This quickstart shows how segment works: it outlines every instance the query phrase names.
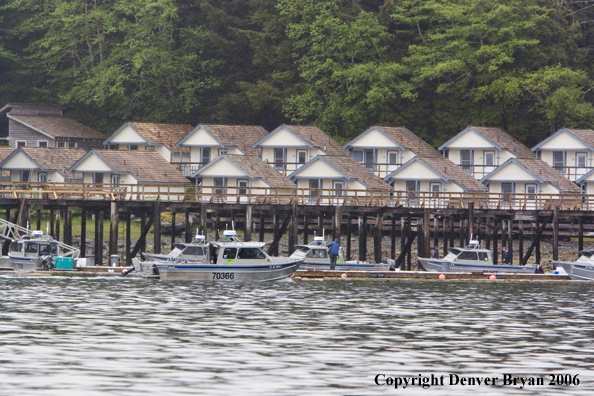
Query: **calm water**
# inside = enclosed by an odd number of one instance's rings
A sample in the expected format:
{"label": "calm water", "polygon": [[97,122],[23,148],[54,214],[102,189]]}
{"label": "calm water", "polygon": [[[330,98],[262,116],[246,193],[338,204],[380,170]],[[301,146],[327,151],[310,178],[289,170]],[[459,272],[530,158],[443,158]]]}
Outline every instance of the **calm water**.
{"label": "calm water", "polygon": [[[178,283],[123,278],[111,279],[20,278],[0,276],[0,395],[322,395],[521,394],[574,395],[594,392],[594,307],[594,285],[429,283],[341,281],[317,281],[265,284],[217,283]],[[405,389],[376,385],[374,379],[378,373],[387,377],[445,375],[445,384],[427,389],[410,385]],[[465,377],[499,377],[498,386],[449,386],[449,373]],[[502,386],[505,373],[525,377],[544,378],[544,386]],[[580,386],[550,386],[548,374],[579,374]]]}

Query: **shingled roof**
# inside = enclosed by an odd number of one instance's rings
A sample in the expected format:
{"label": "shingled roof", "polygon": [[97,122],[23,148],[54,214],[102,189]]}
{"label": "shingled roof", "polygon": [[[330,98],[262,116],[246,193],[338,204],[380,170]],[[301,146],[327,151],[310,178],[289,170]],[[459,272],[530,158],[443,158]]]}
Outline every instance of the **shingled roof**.
{"label": "shingled roof", "polygon": [[[202,128],[209,133],[225,147],[236,147],[247,155],[256,155],[256,150],[252,146],[259,140],[268,135],[268,132],[262,126],[235,125],[203,124],[199,124],[194,130]],[[178,146],[183,145],[183,142],[179,141]]]}
{"label": "shingled roof", "polygon": [[365,131],[367,132],[376,129],[383,133],[388,137],[404,148],[413,151],[418,155],[426,157],[441,157],[442,154],[425,141],[403,126],[394,127],[386,126],[374,126]]}
{"label": "shingled roof", "polygon": [[92,150],[87,155],[94,153],[102,159],[111,169],[117,173],[127,173],[131,175],[141,182],[148,183],[189,183],[188,179],[182,175],[178,169],[168,162],[156,152],[148,151],[107,150]]}
{"label": "shingled roof", "polygon": [[44,148],[22,147],[15,150],[22,150],[45,171],[54,170],[66,175],[68,173],[67,170],[86,154],[85,150],[78,148]]}
{"label": "shingled roof", "polygon": [[[129,125],[151,144],[162,144],[172,151],[179,152],[179,148],[174,147],[176,143],[187,135],[193,128],[193,126],[189,124],[152,123],[148,122],[128,122],[127,124]],[[189,148],[184,148],[182,152],[189,152]]]}
{"label": "shingled roof", "polygon": [[327,163],[338,171],[344,174],[347,179],[352,180],[356,180],[370,189],[383,190],[387,190],[391,188],[385,181],[366,168],[365,166],[349,157],[344,156],[322,155],[318,155],[292,173],[292,174],[287,177],[290,178],[294,175],[298,177],[298,173],[318,161],[322,161]]}
{"label": "shingled roof", "polygon": [[[324,151],[329,155],[338,156],[346,156],[346,152],[339,143],[316,126],[311,126],[291,125],[283,124],[267,135],[269,136],[276,133],[284,128],[290,131],[310,145]],[[255,145],[259,145],[267,136],[254,144]]]}
{"label": "shingled roof", "polygon": [[[422,162],[427,166],[443,177],[446,181],[455,183],[468,192],[484,192],[484,185],[479,182],[479,181],[450,160],[442,157],[435,157],[416,157],[407,162],[419,161]],[[402,167],[403,169],[406,165],[405,163]]]}
{"label": "shingled roof", "polygon": [[0,162],[2,161],[15,150],[12,147],[8,146],[0,146]]}
{"label": "shingled roof", "polygon": [[[216,158],[210,163],[213,164],[226,158],[228,160],[234,163],[254,178],[261,179],[269,184],[272,188],[291,188],[292,186],[291,182],[268,164],[257,157],[246,155],[240,155],[226,154]],[[200,171],[207,169],[209,164],[191,176],[193,177],[200,176]]]}
{"label": "shingled roof", "polygon": [[8,112],[7,117],[13,120],[29,127],[41,133],[54,138],[102,139],[106,137],[94,130],[76,121],[66,117],[49,115],[14,115]]}
{"label": "shingled roof", "polygon": [[[514,162],[525,169],[544,182],[555,186],[564,193],[581,193],[581,188],[568,179],[561,173],[540,159],[529,158],[515,158],[507,161],[498,168],[503,168],[507,163]],[[484,179],[488,178],[488,175],[484,178]]]}
{"label": "shingled roof", "polygon": [[499,128],[493,127],[481,127],[469,126],[474,130],[479,133],[499,147],[503,149],[506,149],[516,155],[517,158],[534,158],[534,153],[527,147],[514,138],[506,132]]}

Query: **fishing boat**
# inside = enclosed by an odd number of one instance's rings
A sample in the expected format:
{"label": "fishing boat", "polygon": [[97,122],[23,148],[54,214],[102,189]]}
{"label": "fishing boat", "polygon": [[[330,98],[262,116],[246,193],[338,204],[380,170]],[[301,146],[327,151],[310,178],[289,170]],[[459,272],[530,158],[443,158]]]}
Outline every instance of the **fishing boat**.
{"label": "fishing boat", "polygon": [[154,254],[142,252],[141,256],[144,261],[154,261],[157,265],[166,264],[162,262],[174,262],[178,263],[189,262],[200,262],[205,263],[207,259],[208,246],[204,235],[197,234],[192,242],[188,243],[178,243],[174,244],[174,248],[169,254]]}
{"label": "fishing boat", "polygon": [[536,265],[517,266],[505,264],[497,265],[493,263],[492,256],[490,250],[481,248],[479,241],[471,240],[469,245],[464,248],[451,248],[448,253],[443,259],[425,258],[418,258],[418,262],[426,271],[447,272],[501,272],[524,273],[535,273]]}
{"label": "fishing boat", "polygon": [[[325,270],[329,270],[331,264],[327,244],[323,236],[319,237],[314,237],[313,241],[307,245],[295,245],[296,250],[291,254],[290,258],[302,259],[304,263],[300,266],[300,270],[314,269]],[[382,271],[388,271],[390,266],[386,264],[377,265],[363,261],[345,261],[344,254],[342,247],[340,247],[335,269],[340,271],[355,270]]]}
{"label": "fishing boat", "polygon": [[161,280],[239,281],[259,282],[280,280],[290,278],[304,261],[298,258],[283,258],[271,257],[262,249],[266,243],[258,242],[242,242],[236,235],[235,230],[226,230],[223,235],[228,241],[217,241],[208,243],[207,261],[203,262],[194,261],[180,262],[169,261],[141,262],[137,260],[133,261],[135,272],[140,275],[145,274],[151,275],[157,272]]}
{"label": "fishing boat", "polygon": [[57,268],[72,269],[74,260],[78,257],[80,250],[55,240],[50,235],[44,235],[42,231],[34,231],[29,235],[24,235],[18,239],[13,241],[8,256],[12,264],[13,269],[18,272],[48,271]]}
{"label": "fishing boat", "polygon": [[555,261],[551,262],[558,271],[561,267],[573,280],[594,280],[594,251],[590,250],[591,251],[582,251],[578,252],[579,258],[575,261],[571,262]]}

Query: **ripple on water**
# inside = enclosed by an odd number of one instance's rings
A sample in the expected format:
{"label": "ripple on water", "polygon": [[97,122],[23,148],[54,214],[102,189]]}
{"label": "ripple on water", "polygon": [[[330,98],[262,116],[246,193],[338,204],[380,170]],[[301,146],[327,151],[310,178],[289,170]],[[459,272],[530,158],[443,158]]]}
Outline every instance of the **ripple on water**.
{"label": "ripple on water", "polygon": [[[292,282],[271,284],[166,282],[132,279],[73,279],[0,277],[0,393],[14,395],[160,395],[299,394],[326,395],[399,394],[403,391],[374,385],[374,375],[411,376],[455,373],[462,376],[491,377],[510,373],[521,376],[538,376],[556,373],[580,374],[581,384],[577,387],[438,387],[430,388],[431,394],[583,394],[594,390],[594,384],[588,376],[594,367],[594,310],[591,305],[594,289],[589,285],[416,283],[410,282]],[[406,388],[406,394],[425,394],[429,391],[417,386]]]}

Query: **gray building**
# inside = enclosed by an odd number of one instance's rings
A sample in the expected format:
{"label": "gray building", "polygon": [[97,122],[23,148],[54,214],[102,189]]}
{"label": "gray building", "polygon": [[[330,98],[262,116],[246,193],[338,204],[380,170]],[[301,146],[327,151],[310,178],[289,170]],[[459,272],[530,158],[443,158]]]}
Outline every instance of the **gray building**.
{"label": "gray building", "polygon": [[10,103],[0,109],[0,138],[7,140],[10,147],[14,148],[21,147],[51,147],[82,148],[88,150],[92,148],[102,148],[105,136],[98,132],[74,120],[64,116],[65,106],[42,104]]}

